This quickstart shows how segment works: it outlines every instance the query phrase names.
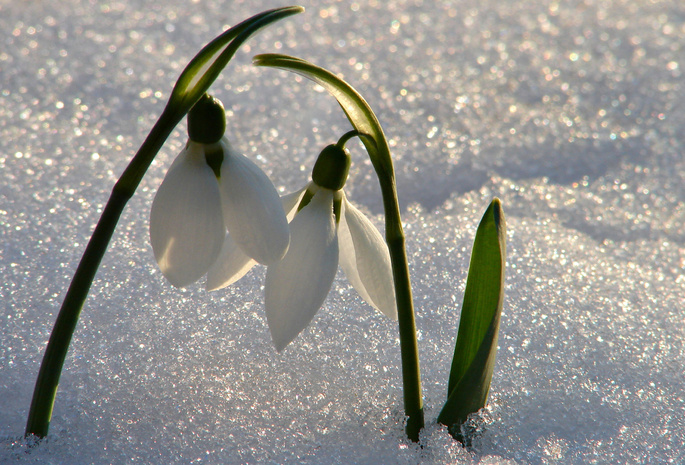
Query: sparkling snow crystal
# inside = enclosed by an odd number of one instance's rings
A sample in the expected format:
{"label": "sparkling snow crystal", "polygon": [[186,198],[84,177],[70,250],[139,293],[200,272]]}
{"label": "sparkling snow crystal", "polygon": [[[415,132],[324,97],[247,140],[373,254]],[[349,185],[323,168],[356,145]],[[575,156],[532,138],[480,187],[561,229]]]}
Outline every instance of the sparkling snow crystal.
{"label": "sparkling snow crystal", "polygon": [[[685,91],[685,10],[680,0],[623,0],[517,1],[471,0],[303,1],[306,12],[280,22],[249,40],[211,89],[228,109],[227,137],[271,177],[280,194],[306,184],[317,154],[350,128],[334,99],[310,82],[278,70],[252,67],[251,56],[269,51],[296,55],[341,74],[367,98],[384,128],[393,153],[414,289],[427,423],[420,449],[404,437],[400,357],[396,323],[371,310],[339,272],[328,298],[310,326],[279,355],[272,345],[264,311],[264,267],[256,266],[244,279],[220,292],[206,293],[203,281],[181,290],[169,285],[156,266],[147,234],[150,205],[165,173],[185,141],[185,122],[173,133],[126,208],[84,308],[63,372],[48,440],[30,450],[22,438],[35,377],[62,298],[111,188],[159,115],[182,68],[199,49],[222,30],[262,10],[285,5],[275,1],[63,1],[0,3],[0,297],[0,463],[88,464],[92,463],[219,464],[267,463],[344,464],[685,463],[685,112],[682,102]],[[507,277],[498,353],[488,406],[476,417],[473,449],[462,449],[435,420],[443,403],[472,242],[479,219],[493,196],[501,198],[508,225]],[[352,166],[346,189],[347,196],[382,230],[383,222],[379,187],[361,144],[351,142]]]}

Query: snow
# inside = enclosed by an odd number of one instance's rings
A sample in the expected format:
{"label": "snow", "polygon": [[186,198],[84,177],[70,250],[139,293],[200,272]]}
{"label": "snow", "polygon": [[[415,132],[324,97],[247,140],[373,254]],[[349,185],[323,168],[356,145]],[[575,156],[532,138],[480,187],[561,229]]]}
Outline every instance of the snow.
{"label": "snow", "polygon": [[[173,133],[125,210],[84,309],[61,380],[48,441],[30,449],[21,438],[39,363],[64,293],[113,185],[160,113],[179,72],[202,45],[229,26],[260,11],[284,4],[272,1],[59,1],[47,2],[0,2],[0,243],[0,463],[82,464],[397,463],[491,464],[685,463],[685,292],[685,174],[682,95],[685,89],[685,8],[678,0],[460,1],[302,1],[307,11],[262,32],[240,51],[212,89],[228,109],[228,138],[266,171],[280,191],[289,192],[305,184],[318,152],[350,128],[333,98],[307,81],[286,72],[250,66],[256,53],[277,52],[298,56],[342,74],[375,108],[393,149],[413,283],[427,422],[420,448],[404,438],[399,348],[395,323],[367,307],[340,273],[326,302],[311,326],[279,355],[270,340],[263,305],[264,267],[257,267],[231,288],[207,294],[200,283],[181,290],[171,287],[158,271],[148,238],[148,215],[154,191],[185,141],[185,123]],[[477,222],[493,196],[501,197],[508,225],[507,283],[498,354],[488,408],[479,413],[479,432],[470,451],[459,446],[435,420],[443,403],[470,251]],[[353,163],[346,191],[350,200],[382,227],[382,206],[378,186],[360,143],[350,143]]]}

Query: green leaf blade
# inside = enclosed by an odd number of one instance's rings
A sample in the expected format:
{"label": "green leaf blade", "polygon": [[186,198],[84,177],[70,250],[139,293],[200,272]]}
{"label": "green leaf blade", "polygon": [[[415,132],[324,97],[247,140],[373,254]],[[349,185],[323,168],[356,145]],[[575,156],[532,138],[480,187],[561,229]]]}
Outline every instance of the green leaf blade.
{"label": "green leaf blade", "polygon": [[500,319],[504,293],[504,283],[506,255],[506,223],[499,199],[495,198],[484,214],[477,231],[470,263],[459,328],[448,385],[448,399],[437,420],[448,427],[454,436],[461,440],[459,428],[469,415],[484,407],[486,403],[495,362]]}

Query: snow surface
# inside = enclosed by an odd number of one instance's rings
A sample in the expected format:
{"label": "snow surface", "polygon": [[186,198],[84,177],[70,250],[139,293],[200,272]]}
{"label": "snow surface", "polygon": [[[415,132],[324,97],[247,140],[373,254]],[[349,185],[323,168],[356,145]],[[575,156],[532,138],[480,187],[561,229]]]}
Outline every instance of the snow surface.
{"label": "snow surface", "polygon": [[[270,341],[263,308],[263,266],[227,290],[207,294],[200,283],[180,291],[171,287],[158,272],[148,239],[148,215],[153,194],[185,139],[185,123],[173,133],[126,209],[83,312],[62,377],[48,441],[30,451],[21,439],[38,366],[61,300],[111,188],[163,108],[175,79],[192,55],[223,29],[264,9],[285,5],[274,1],[0,1],[0,6],[0,297],[0,462],[53,464],[440,463],[685,463],[685,292],[685,194],[684,129],[685,5],[679,0],[615,0],[303,1],[307,13],[285,20],[256,36],[236,57],[213,88],[229,110],[229,138],[265,169],[280,190],[291,192],[306,182],[317,152],[350,128],[334,100],[321,89],[286,72],[250,66],[253,54],[275,51],[299,56],[342,74],[374,107],[393,148],[414,287],[427,423],[421,449],[404,438],[397,326],[366,306],[339,273],[330,296],[310,327],[279,356]],[[461,448],[435,420],[444,399],[470,249],[478,219],[494,195],[501,197],[508,223],[507,284],[497,360],[488,408],[480,413],[481,430],[471,451]],[[381,226],[382,208],[378,187],[362,147],[355,141],[348,197]]]}

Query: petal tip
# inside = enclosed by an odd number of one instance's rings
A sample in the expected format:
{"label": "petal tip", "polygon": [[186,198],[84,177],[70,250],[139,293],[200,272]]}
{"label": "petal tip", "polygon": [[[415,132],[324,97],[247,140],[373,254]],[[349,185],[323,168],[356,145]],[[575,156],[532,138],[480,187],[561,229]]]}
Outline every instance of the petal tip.
{"label": "petal tip", "polygon": [[274,346],[277,353],[279,354],[283,353],[283,352],[285,348],[289,344],[280,344],[275,342],[277,341],[274,341]]}
{"label": "petal tip", "polygon": [[299,335],[299,332],[293,335],[282,327],[277,328],[270,324],[269,327],[272,341],[278,354],[282,353],[285,348]]}

